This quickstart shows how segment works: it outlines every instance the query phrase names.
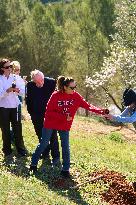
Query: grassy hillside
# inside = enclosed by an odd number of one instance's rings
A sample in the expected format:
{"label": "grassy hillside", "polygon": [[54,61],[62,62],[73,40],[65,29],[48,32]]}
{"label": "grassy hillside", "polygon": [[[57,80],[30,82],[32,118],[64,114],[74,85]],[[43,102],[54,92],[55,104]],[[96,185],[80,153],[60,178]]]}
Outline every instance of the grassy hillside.
{"label": "grassy hillside", "polygon": [[[29,157],[25,158],[17,156],[16,151],[14,151],[12,155],[6,159],[3,158],[2,150],[0,153],[0,205],[73,205],[77,204],[88,205],[88,204],[95,205],[106,205],[107,203],[102,200],[102,193],[106,192],[109,188],[109,183],[104,183],[104,180],[97,180],[93,183],[85,183],[92,178],[91,174],[105,170],[118,172],[126,176],[128,182],[136,180],[136,143],[130,139],[129,141],[124,137],[121,131],[115,131],[117,128],[106,125],[98,121],[98,120],[81,118],[77,117],[71,131],[70,141],[71,147],[71,170],[72,178],[68,180],[63,180],[60,176],[60,171],[58,167],[53,169],[48,162],[40,160],[38,174],[30,176],[28,170],[32,153],[38,142],[37,138],[30,120],[23,121],[23,133],[26,145],[30,153]],[[0,137],[0,151],[2,147],[2,142]],[[102,128],[103,132],[100,132],[100,128]],[[76,186],[78,188],[72,188]]]}

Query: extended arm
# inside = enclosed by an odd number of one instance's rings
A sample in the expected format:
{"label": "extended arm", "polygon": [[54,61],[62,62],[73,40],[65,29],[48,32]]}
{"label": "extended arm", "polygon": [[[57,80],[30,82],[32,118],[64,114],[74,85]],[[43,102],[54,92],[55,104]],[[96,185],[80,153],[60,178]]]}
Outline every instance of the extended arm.
{"label": "extended arm", "polygon": [[130,116],[120,116],[122,115],[113,116],[113,120],[118,121],[116,122],[128,123],[132,123],[136,122],[136,112],[133,112],[135,113]]}
{"label": "extended arm", "polygon": [[86,102],[84,98],[81,98],[83,97],[79,95],[80,97],[80,102],[81,100],[80,104],[80,108],[81,107],[90,111],[91,112],[93,112],[100,115],[105,115],[105,109],[102,109],[97,107],[93,105],[88,103],[89,102]]}

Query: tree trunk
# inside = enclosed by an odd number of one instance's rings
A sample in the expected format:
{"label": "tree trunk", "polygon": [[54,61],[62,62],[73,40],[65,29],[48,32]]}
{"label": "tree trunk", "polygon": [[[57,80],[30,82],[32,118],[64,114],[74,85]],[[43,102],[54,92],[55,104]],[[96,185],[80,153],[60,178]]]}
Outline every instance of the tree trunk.
{"label": "tree trunk", "polygon": [[113,96],[109,93],[105,87],[101,86],[103,89],[112,100],[116,106],[121,112],[122,110],[122,109],[117,103]]}
{"label": "tree trunk", "polygon": [[[89,89],[90,88],[86,87],[85,100],[88,102]],[[87,110],[85,110],[85,116],[88,117],[89,115],[89,111]]]}

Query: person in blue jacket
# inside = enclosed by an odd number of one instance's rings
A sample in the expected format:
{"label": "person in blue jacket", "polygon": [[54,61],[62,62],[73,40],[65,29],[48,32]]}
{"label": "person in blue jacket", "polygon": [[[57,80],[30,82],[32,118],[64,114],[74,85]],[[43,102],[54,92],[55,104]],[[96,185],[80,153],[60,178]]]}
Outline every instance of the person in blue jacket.
{"label": "person in blue jacket", "polygon": [[128,88],[124,91],[123,96],[123,104],[125,105],[126,109],[119,115],[112,115],[110,114],[106,116],[109,119],[113,120],[117,122],[128,123],[132,123],[136,122],[136,93],[133,89],[129,88]]}
{"label": "person in blue jacket", "polygon": [[[128,88],[124,91],[123,96],[123,102],[126,107],[126,109],[119,115],[112,115],[110,114],[106,116],[106,118],[111,119],[118,122],[127,123],[132,123],[136,122],[136,92],[132,89]],[[136,192],[136,181],[135,181],[131,183],[132,185],[133,190]]]}

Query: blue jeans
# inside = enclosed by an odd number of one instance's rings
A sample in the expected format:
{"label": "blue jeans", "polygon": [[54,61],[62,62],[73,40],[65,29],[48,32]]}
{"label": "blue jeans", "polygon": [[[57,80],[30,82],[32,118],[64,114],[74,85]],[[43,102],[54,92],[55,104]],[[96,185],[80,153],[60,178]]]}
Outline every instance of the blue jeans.
{"label": "blue jeans", "polygon": [[[35,151],[32,156],[32,158],[31,165],[33,166],[37,166],[39,160],[42,153],[48,145],[53,131],[54,130],[50,129],[43,128],[42,131],[42,136],[41,141],[38,145]],[[70,154],[69,137],[69,131],[58,131],[60,136],[61,141],[62,153],[62,157],[63,161],[62,165],[62,170],[67,171],[69,171],[70,165]]]}

